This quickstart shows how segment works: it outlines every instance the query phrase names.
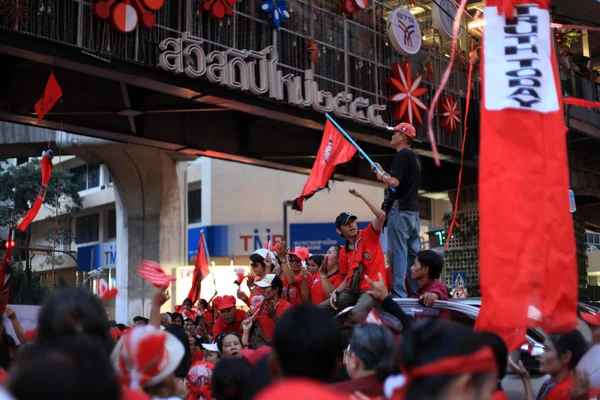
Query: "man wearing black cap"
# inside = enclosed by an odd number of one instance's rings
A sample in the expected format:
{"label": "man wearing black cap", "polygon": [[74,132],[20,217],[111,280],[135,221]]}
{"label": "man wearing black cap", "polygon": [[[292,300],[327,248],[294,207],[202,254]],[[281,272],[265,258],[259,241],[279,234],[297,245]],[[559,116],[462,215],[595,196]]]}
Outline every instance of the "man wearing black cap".
{"label": "man wearing black cap", "polygon": [[377,205],[356,189],[352,188],[349,193],[363,200],[376,217],[364,230],[359,230],[356,223],[357,217],[347,212],[341,213],[336,219],[336,232],[346,239],[346,243],[339,252],[339,270],[341,275],[348,276],[337,289],[330,293],[330,300],[320,304],[319,307],[325,308],[332,311],[341,310],[354,304],[353,315],[367,310],[373,305],[373,300],[367,293],[371,286],[362,278],[366,275],[371,279],[379,280],[380,273],[385,280],[385,261],[380,242],[380,235],[385,219],[385,212]]}
{"label": "man wearing black cap", "polygon": [[[385,198],[383,208],[387,214],[387,233],[388,261],[392,270],[392,292],[394,296],[405,298],[417,294],[418,284],[411,276],[410,269],[414,263],[416,255],[421,249],[420,234],[419,202],[418,191],[420,186],[422,166],[418,155],[412,151],[411,147],[416,135],[415,127],[407,123],[401,123],[396,126],[387,129],[393,132],[391,144],[397,151],[389,174],[384,171],[377,162],[372,168],[378,179],[386,185]],[[390,187],[396,190],[391,192]]]}

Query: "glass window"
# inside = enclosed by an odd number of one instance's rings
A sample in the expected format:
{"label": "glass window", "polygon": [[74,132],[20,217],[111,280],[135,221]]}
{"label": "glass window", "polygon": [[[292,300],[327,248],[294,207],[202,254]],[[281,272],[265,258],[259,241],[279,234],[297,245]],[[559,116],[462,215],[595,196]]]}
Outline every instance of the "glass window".
{"label": "glass window", "polygon": [[86,164],[81,166],[71,169],[71,171],[74,175],[74,181],[80,191],[100,186],[100,165],[92,165]]}
{"label": "glass window", "polygon": [[71,169],[71,172],[74,176],[73,180],[75,184],[76,184],[79,191],[86,190],[87,188],[87,165],[83,165],[78,167]]}
{"label": "glass window", "polygon": [[113,209],[108,211],[108,239],[112,239],[116,238],[116,211],[117,210]]}
{"label": "glass window", "polygon": [[88,165],[87,186],[88,189],[100,186],[100,166],[98,165]]}
{"label": "glass window", "polygon": [[201,222],[201,189],[195,189],[197,190],[188,191],[188,223],[196,223]]}
{"label": "glass window", "polygon": [[81,243],[93,242],[99,240],[99,213],[93,214],[76,218],[76,243],[80,244]]}

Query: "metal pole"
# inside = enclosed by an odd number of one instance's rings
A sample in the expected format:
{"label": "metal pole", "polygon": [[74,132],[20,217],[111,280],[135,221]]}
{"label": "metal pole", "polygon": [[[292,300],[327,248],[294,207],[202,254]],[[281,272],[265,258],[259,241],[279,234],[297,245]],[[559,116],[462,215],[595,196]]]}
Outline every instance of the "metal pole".
{"label": "metal pole", "polygon": [[289,247],[288,238],[288,207],[289,201],[284,201],[283,204],[283,232],[284,240]]}

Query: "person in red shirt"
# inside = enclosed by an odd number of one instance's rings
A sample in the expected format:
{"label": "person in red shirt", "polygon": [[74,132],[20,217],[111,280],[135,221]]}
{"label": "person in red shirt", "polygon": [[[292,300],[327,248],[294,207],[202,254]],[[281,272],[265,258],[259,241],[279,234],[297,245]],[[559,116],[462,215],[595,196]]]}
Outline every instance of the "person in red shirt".
{"label": "person in red shirt", "polygon": [[[364,201],[376,218],[364,229],[359,231],[356,223],[357,217],[347,212],[341,213],[336,219],[336,232],[346,239],[346,243],[341,249],[339,256],[339,268],[340,274],[347,277],[331,294],[328,302],[321,303],[319,307],[332,311],[340,311],[350,306],[354,306],[351,314],[356,315],[369,309],[374,304],[371,296],[366,292],[370,290],[370,284],[362,277],[367,276],[372,280],[378,280],[381,273],[385,278],[385,261],[380,241],[381,231],[386,217],[385,213],[381,208],[355,188],[350,188],[349,193]],[[354,277],[360,270],[362,265],[362,272]]]}
{"label": "person in red shirt", "polygon": [[283,285],[283,294],[282,298],[293,305],[310,302],[310,291],[309,282],[313,280],[313,277],[303,265],[309,257],[309,251],[307,248],[297,247],[289,253],[284,242],[280,242],[278,248],[278,254],[282,271],[281,278]]}
{"label": "person in red shirt", "polygon": [[245,318],[246,313],[242,310],[236,310],[236,300],[233,296],[227,295],[220,298],[216,305],[220,315],[215,322],[213,329],[213,335],[216,337],[223,333],[233,332],[242,335],[241,323]]}
{"label": "person in red shirt", "polygon": [[276,321],[288,310],[292,307],[292,304],[281,298],[283,291],[283,283],[280,277],[275,274],[269,274],[256,284],[261,288],[264,301],[256,313],[256,318],[258,318],[257,325],[270,342],[272,339]]}
{"label": "person in red shirt", "polygon": [[318,275],[314,276],[312,281],[310,282],[311,300],[313,305],[317,305],[328,300],[330,294],[343,282],[345,278],[339,271],[339,254],[341,249],[341,245],[334,245],[328,249],[327,253],[324,258],[318,271]]}
{"label": "person in red shirt", "polygon": [[252,298],[259,295],[261,291],[260,287],[256,286],[256,282],[260,281],[266,275],[272,273],[275,261],[275,255],[267,249],[257,249],[250,257],[250,265],[252,269],[252,274],[248,275],[247,280],[247,285],[250,292],[250,296],[240,290],[239,289],[236,296],[250,307],[252,307]]}
{"label": "person in red shirt", "polygon": [[[411,268],[412,278],[417,281],[418,285],[417,293],[421,303],[427,307],[433,306],[436,300],[448,300],[448,292],[446,286],[438,280],[444,267],[444,261],[443,257],[434,251],[430,250],[426,250],[418,253],[414,264]],[[450,315],[448,311],[440,311],[439,318],[450,319]],[[416,314],[414,317],[414,323],[423,318],[423,316]]]}

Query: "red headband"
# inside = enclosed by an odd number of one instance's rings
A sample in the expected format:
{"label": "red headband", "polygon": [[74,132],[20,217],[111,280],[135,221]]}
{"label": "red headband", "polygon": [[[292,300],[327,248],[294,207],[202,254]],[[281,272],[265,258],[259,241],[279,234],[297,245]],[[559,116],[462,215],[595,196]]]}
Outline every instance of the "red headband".
{"label": "red headband", "polygon": [[447,357],[425,365],[415,367],[408,371],[403,367],[401,369],[406,379],[405,383],[402,387],[395,389],[391,399],[395,400],[404,398],[405,392],[411,382],[417,379],[437,375],[460,375],[466,373],[475,373],[492,371],[498,368],[496,360],[491,347],[486,346],[474,353],[470,354]]}

